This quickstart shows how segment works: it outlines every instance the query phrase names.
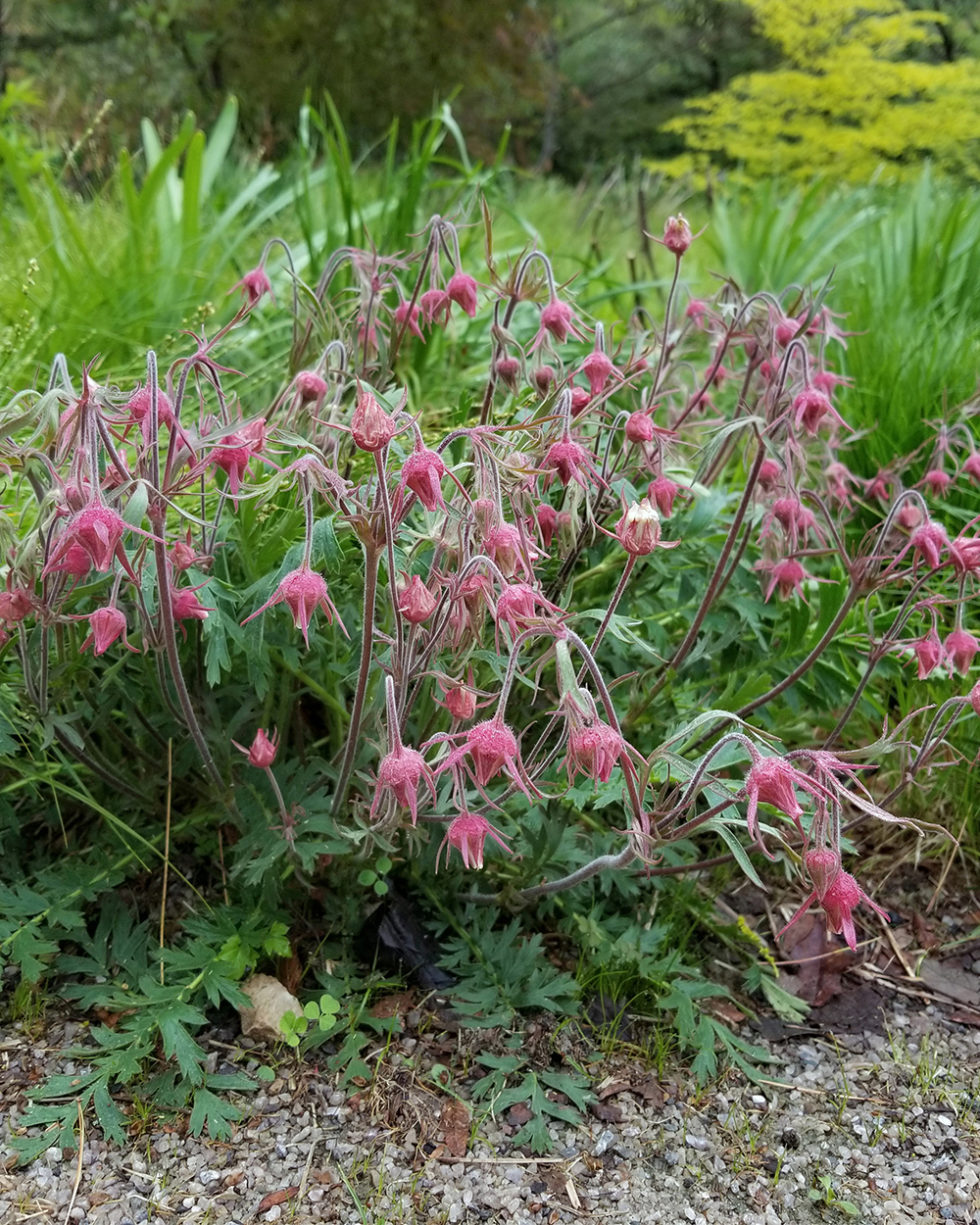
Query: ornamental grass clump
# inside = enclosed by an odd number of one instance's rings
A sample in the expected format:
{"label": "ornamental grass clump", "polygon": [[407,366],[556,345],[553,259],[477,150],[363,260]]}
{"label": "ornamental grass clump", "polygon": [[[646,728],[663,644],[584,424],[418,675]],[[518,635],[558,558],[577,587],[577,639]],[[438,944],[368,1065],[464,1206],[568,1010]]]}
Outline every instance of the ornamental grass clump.
{"label": "ornamental grass clump", "polygon": [[[439,874],[442,895],[523,908],[608,873],[626,873],[638,887],[725,856],[758,881],[751,848],[800,868],[800,889],[854,945],[858,902],[882,914],[846,868],[846,831],[864,819],[929,827],[893,810],[903,793],[971,736],[972,595],[980,568],[980,537],[948,513],[957,489],[976,478],[967,432],[948,429],[943,486],[899,456],[884,479],[849,470],[847,423],[833,406],[833,361],[843,337],[820,302],[795,289],[747,296],[725,281],[711,300],[683,301],[682,264],[696,238],[682,218],[668,219],[663,238],[672,269],[662,300],[596,321],[540,249],[468,269],[454,223],[434,215],[411,253],[339,248],[311,286],[267,250],[237,286],[242,298],[210,335],[187,334],[163,364],[151,351],[142,385],[118,387],[82,353],[80,382],[59,356],[45,388],[19,391],[0,414],[5,515],[0,668],[9,726],[1,748],[8,763],[47,762],[35,775],[58,793],[63,825],[9,800],[3,835],[16,871],[39,871],[38,845],[82,845],[134,831],[154,845],[164,809],[179,815],[187,845],[206,849],[211,889],[282,914],[316,896],[353,923],[358,874],[373,857]],[[277,394],[263,395],[222,353],[280,316],[290,323]],[[946,679],[892,718],[874,680],[905,661]],[[49,967],[8,929],[0,950],[36,979]],[[872,794],[855,773],[867,764],[891,781]],[[455,403],[431,394],[453,371]]]}

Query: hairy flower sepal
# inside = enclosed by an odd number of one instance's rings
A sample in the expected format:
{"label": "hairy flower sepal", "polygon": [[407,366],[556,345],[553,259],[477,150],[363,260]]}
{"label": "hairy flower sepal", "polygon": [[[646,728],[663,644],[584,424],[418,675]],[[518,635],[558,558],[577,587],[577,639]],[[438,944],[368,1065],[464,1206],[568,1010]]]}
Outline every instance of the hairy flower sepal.
{"label": "hairy flower sepal", "polygon": [[322,576],[304,565],[285,576],[267,601],[242,621],[243,626],[277,603],[286,603],[292,614],[295,627],[301,630],[305,645],[309,647],[308,631],[314,612],[320,608],[326,615],[329,623],[336,621],[343,633],[347,636],[347,631],[335,607],[329,597],[326,583]]}
{"label": "hairy flower sepal", "polygon": [[484,844],[487,837],[491,837],[506,853],[511,854],[510,847],[505,843],[500,832],[482,816],[464,810],[449,825],[436,857],[436,872],[444,849],[446,850],[446,864],[448,864],[452,848],[459,851],[465,868],[483,869],[484,864]]}

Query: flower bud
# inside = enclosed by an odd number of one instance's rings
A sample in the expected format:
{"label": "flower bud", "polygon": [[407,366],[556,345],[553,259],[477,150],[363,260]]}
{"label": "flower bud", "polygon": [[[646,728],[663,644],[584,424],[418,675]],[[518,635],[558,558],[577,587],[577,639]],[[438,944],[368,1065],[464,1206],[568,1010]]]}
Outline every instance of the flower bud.
{"label": "flower bud", "polygon": [[385,411],[374,396],[368,392],[361,391],[357,396],[355,410],[351,420],[351,434],[355,443],[360,449],[371,452],[377,452],[387,445],[396,432],[394,418]]}
{"label": "flower bud", "polygon": [[659,514],[649,499],[645,497],[629,507],[616,529],[616,535],[626,551],[635,556],[642,556],[651,553],[660,542],[661,531]]}

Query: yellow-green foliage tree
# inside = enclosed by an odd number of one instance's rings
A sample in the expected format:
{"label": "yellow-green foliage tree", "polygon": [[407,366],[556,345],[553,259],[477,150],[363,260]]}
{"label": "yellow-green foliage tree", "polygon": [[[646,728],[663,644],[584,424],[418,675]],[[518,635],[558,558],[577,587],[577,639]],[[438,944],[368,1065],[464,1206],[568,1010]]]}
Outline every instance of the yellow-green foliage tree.
{"label": "yellow-green foliage tree", "polygon": [[810,178],[820,172],[853,181],[865,181],[877,171],[892,179],[914,174],[926,158],[945,173],[980,181],[980,60],[971,57],[936,63],[942,52],[938,36],[947,18],[939,12],[911,11],[895,0],[742,0],[755,14],[762,33],[780,49],[784,62],[776,70],[737,76],[726,89],[693,101],[664,127],[682,137],[687,152],[656,167],[672,175],[705,171],[710,167],[740,167],[750,179],[771,174]]}

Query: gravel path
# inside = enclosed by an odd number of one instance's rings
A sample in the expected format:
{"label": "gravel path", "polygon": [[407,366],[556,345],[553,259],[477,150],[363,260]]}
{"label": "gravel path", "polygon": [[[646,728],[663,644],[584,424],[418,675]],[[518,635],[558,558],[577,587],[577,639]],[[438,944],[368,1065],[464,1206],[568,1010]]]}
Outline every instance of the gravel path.
{"label": "gravel path", "polygon": [[[794,1225],[849,1220],[907,1225],[946,1221],[980,1225],[980,1026],[952,1021],[959,1012],[893,993],[884,1001],[882,1018],[867,1004],[859,1032],[821,1032],[821,1020],[792,1035],[773,1023],[768,1041],[746,1027],[746,1036],[770,1049],[776,1060],[770,1083],[753,1086],[734,1073],[704,1092],[657,1081],[648,1071],[618,1055],[595,1084],[598,1100],[583,1127],[553,1127],[554,1153],[539,1160],[515,1151],[510,1139],[523,1119],[511,1113],[484,1116],[476,1104],[470,1113],[416,1074],[428,1057],[409,1020],[389,1049],[377,1082],[347,1100],[309,1064],[279,1055],[277,1079],[244,1103],[249,1115],[229,1144],[150,1127],[126,1151],[108,1147],[90,1125],[81,1154],[51,1149],[31,1166],[0,1173],[0,1221],[126,1224],[130,1222],[510,1222],[555,1225],[560,1222]],[[76,1023],[51,1021],[44,1046],[12,1026],[0,1036],[5,1086],[0,1145],[8,1138],[11,1112],[24,1103],[31,1069],[62,1070],[51,1049],[80,1037]],[[232,1053],[231,1032],[217,1030],[210,1038],[219,1071]],[[462,1030],[454,1038],[479,1054],[489,1036]],[[270,1060],[269,1051],[246,1052],[246,1068]]]}

